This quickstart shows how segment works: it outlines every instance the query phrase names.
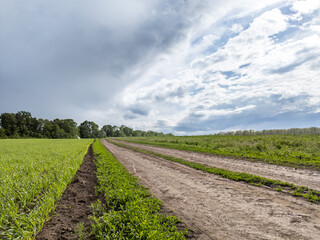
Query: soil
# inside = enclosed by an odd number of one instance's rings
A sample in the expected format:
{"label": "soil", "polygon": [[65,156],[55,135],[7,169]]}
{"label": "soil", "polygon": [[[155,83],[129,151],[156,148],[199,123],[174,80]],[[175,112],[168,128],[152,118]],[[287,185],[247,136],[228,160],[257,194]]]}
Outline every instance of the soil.
{"label": "soil", "polygon": [[[97,182],[96,173],[96,167],[94,161],[92,146],[89,146],[88,152],[84,158],[84,161],[73,180],[64,193],[54,214],[50,220],[44,224],[42,231],[36,237],[37,240],[64,240],[77,239],[75,235],[75,229],[78,223],[83,223],[86,229],[90,229],[91,222],[87,217],[92,214],[91,204],[98,199],[103,202],[103,196],[96,196],[95,191],[95,186]],[[92,237],[88,237],[85,239],[93,239]]]}
{"label": "soil", "polygon": [[264,188],[233,181],[187,167],[183,165],[155,157],[142,154],[118,147],[103,140],[104,144],[125,167],[138,178],[141,184],[149,188],[152,193],[163,202],[166,209],[183,220],[186,225],[198,234],[194,239],[301,239],[319,239],[320,233],[320,206],[289,195]]}
{"label": "soil", "polygon": [[244,172],[267,178],[279,180],[286,182],[292,183],[298,186],[304,186],[320,191],[320,172],[316,170],[304,169],[281,166],[258,162],[249,161],[245,160],[228,158],[195,152],[185,151],[146,145],[123,142],[128,145],[156,152],[162,154],[200,163],[210,166],[226,169],[231,171],[240,172]]}

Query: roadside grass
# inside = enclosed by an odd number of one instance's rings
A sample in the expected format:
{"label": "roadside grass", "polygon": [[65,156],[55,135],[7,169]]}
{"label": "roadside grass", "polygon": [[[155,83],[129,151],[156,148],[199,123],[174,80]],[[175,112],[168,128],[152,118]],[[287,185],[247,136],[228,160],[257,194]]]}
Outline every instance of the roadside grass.
{"label": "roadside grass", "polygon": [[33,239],[42,228],[49,215],[57,207],[57,202],[70,182],[83,161],[83,158],[92,140],[60,140],[38,139],[6,139],[0,141],[0,239]]}
{"label": "roadside grass", "polygon": [[243,158],[248,160],[266,162],[271,164],[289,166],[299,168],[306,167],[320,170],[320,135],[268,135],[246,136],[230,136],[208,135],[206,136],[173,136],[151,137],[135,137],[117,138],[117,139],[129,142],[164,147],[182,150],[193,151],[229,157]]}
{"label": "roadside grass", "polygon": [[176,225],[179,221],[176,217],[167,215],[160,213],[161,209],[161,201],[152,196],[146,188],[140,185],[137,179],[126,171],[124,167],[104,146],[100,141],[95,141],[93,145],[93,149],[96,160],[98,184],[97,191],[101,193],[105,196],[106,206],[103,206],[99,200],[92,205],[93,210],[93,214],[92,218],[94,222],[92,229],[94,236],[98,239],[161,239],[184,239],[187,234],[187,230],[179,231]]}
{"label": "roadside grass", "polygon": [[151,151],[130,146],[122,143],[111,141],[108,138],[107,141],[117,146],[131,150],[137,152],[149,155],[162,158],[170,161],[179,163],[201,171],[217,175],[231,180],[245,182],[257,186],[263,186],[268,187],[272,189],[290,194],[298,197],[302,197],[311,202],[316,203],[320,203],[320,192],[303,186],[297,186],[291,183],[266,178],[247,173],[239,172],[235,172],[227,170],[221,168],[211,167],[199,163],[188,161],[183,159],[165,155]]}

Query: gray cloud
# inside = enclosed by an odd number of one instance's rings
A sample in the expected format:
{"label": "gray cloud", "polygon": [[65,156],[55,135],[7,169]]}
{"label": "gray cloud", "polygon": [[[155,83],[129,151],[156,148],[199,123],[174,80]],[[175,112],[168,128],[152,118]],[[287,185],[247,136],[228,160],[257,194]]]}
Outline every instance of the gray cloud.
{"label": "gray cloud", "polygon": [[141,106],[136,105],[129,107],[129,110],[134,114],[145,116],[147,116],[149,112],[149,111],[145,106]]}
{"label": "gray cloud", "polygon": [[29,1],[27,5],[21,1],[1,1],[0,18],[0,110],[12,112],[23,109],[45,117],[53,117],[67,116],[76,118],[76,111],[83,111],[107,107],[116,95],[129,83],[136,80],[132,72],[137,68],[146,68],[156,57],[160,53],[166,52],[177,42],[184,38],[187,29],[193,16],[197,15],[202,7],[187,1],[171,3],[171,1],[84,1],[56,1],[46,2],[35,0]]}
{"label": "gray cloud", "polygon": [[[272,126],[272,128],[310,127],[311,126],[320,125],[320,113],[317,113],[314,108],[308,105],[309,95],[304,94],[297,96],[286,97],[279,94],[275,94],[269,97],[264,97],[245,99],[237,99],[237,103],[229,104],[223,104],[211,107],[210,109],[227,110],[230,112],[222,115],[209,115],[204,118],[204,114],[198,114],[195,112],[199,109],[194,107],[194,111],[190,111],[189,115],[177,124],[173,129],[174,131],[191,132],[212,131],[210,132],[224,130],[230,128],[243,128],[243,126],[259,129],[260,124],[264,124],[264,126]],[[239,113],[239,112],[234,111],[235,106],[242,107],[250,105],[251,104],[255,104],[256,108],[245,110]]]}
{"label": "gray cloud", "polygon": [[151,100],[158,102],[169,102],[174,98],[183,98],[187,93],[188,95],[188,88],[187,88],[184,86],[173,86],[170,83],[168,84],[162,88],[157,90],[156,92],[152,92],[149,94],[139,99],[140,101]]}
{"label": "gray cloud", "polygon": [[300,111],[292,111],[271,116],[267,117],[266,116],[262,116],[258,113],[253,111],[249,113],[245,113],[238,115],[231,115],[220,117],[212,117],[206,120],[202,120],[198,121],[189,119],[185,121],[180,122],[175,128],[174,126],[174,131],[183,132],[217,132],[225,130],[229,128],[250,129],[258,130],[262,130],[260,126],[263,126],[263,129],[270,128],[277,129],[281,128],[283,129],[299,127],[304,127],[317,126],[320,124],[320,120],[315,120],[320,118],[320,113],[307,113]]}
{"label": "gray cloud", "polygon": [[139,116],[135,114],[129,113],[124,115],[123,114],[123,118],[126,120],[132,120],[138,118]]}
{"label": "gray cloud", "polygon": [[290,64],[279,68],[277,69],[270,70],[270,73],[273,74],[281,74],[292,71],[301,65],[309,61],[314,59],[316,57],[314,56],[310,56],[304,59]]}

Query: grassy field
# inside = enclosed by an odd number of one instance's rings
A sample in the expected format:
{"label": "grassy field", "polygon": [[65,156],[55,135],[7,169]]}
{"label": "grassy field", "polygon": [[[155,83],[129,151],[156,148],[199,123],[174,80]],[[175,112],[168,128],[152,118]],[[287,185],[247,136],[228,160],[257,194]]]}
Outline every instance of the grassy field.
{"label": "grassy field", "polygon": [[320,135],[272,135],[250,136],[227,136],[209,135],[207,136],[197,136],[147,137],[116,138],[116,139],[136,143],[145,144],[164,147],[190,151],[195,151],[205,153],[214,154],[229,157],[243,158],[255,161],[260,161],[273,164],[297,167],[306,167],[313,168],[320,170]]}
{"label": "grassy field", "polygon": [[82,162],[88,147],[92,140],[81,140],[77,139],[71,140],[26,139],[16,140],[0,140],[0,239],[30,239],[40,231],[49,213],[55,209],[57,201],[61,196],[67,185],[72,179]]}

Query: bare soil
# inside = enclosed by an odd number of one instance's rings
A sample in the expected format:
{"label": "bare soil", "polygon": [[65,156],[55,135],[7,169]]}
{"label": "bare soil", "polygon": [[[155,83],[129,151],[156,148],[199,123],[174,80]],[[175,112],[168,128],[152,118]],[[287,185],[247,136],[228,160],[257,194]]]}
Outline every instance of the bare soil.
{"label": "bare soil", "polygon": [[147,145],[138,144],[123,142],[128,145],[156,152],[162,154],[200,163],[210,166],[226,169],[231,171],[240,172],[244,172],[271,179],[280,180],[286,182],[292,183],[298,186],[304,186],[320,191],[320,172],[316,170],[312,170],[303,168],[295,168],[283,166],[274,165],[260,162],[256,162],[238,159],[227,158],[206,154],[195,152],[178,150]]}
{"label": "bare soil", "polygon": [[199,234],[195,239],[292,239],[319,239],[320,233],[320,206],[283,193],[226,179],[159,158],[146,155],[128,150],[103,141],[104,144],[129,171],[139,178],[140,183],[149,188],[152,193],[164,203],[164,207],[168,210],[172,210],[174,214],[184,221],[187,226]]}
{"label": "bare soil", "polygon": [[[77,239],[75,235],[75,229],[78,223],[83,223],[86,228],[90,230],[91,221],[87,218],[92,212],[90,207],[92,203],[96,201],[98,198],[103,202],[103,197],[95,195],[95,186],[97,182],[96,174],[96,170],[93,153],[92,146],[89,147],[88,152],[84,158],[84,161],[70,185],[69,184],[61,199],[58,206],[55,211],[54,216],[47,222],[45,224],[41,232],[36,237],[37,240],[64,240]],[[93,239],[92,237],[88,237],[85,239]]]}

